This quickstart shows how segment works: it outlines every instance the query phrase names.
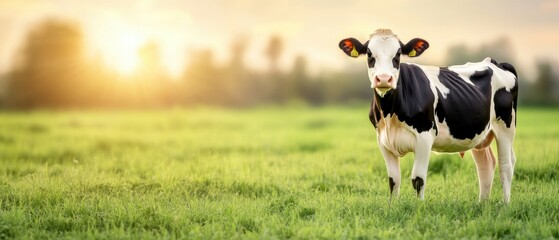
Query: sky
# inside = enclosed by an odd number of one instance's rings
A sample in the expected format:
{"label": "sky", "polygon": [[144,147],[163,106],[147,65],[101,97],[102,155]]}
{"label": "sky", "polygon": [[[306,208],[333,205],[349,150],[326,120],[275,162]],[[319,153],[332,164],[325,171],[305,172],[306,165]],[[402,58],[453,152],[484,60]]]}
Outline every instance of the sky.
{"label": "sky", "polygon": [[272,35],[279,35],[285,41],[285,52],[279,63],[284,70],[290,67],[295,56],[301,55],[307,58],[311,69],[315,71],[338,69],[357,64],[366,65],[365,61],[347,58],[338,48],[338,42],[345,37],[354,37],[364,42],[376,28],[390,28],[405,42],[418,36],[430,42],[430,48],[420,58],[403,60],[443,65],[448,47],[463,43],[472,48],[505,37],[509,39],[514,50],[515,65],[527,72],[533,72],[535,61],[542,59],[557,61],[559,57],[559,0],[498,0],[442,1],[428,0],[420,1],[404,0],[382,1],[369,0],[365,1],[355,0],[336,1],[324,0],[210,0],[206,1],[182,0],[101,0],[91,1],[69,0],[0,0],[0,73],[8,71],[30,28],[44,20],[52,17],[76,22],[80,24],[85,35],[88,52],[91,56],[100,56],[106,64],[124,73],[134,70],[137,59],[137,49],[148,42],[155,42],[160,47],[163,65],[173,76],[178,76],[190,60],[188,56],[194,51],[206,48],[212,49],[217,59],[222,62],[227,61],[232,43],[240,38],[247,42],[248,46],[245,64],[257,69],[266,69],[265,46]]}

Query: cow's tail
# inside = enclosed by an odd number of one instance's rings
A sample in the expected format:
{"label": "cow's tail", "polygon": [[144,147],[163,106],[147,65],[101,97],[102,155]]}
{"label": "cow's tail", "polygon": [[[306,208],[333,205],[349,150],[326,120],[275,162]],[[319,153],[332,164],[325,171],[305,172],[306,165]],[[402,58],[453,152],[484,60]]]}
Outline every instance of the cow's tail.
{"label": "cow's tail", "polygon": [[518,77],[517,72],[515,68],[512,64],[505,62],[499,63],[495,60],[491,58],[491,63],[492,63],[498,67],[506,71],[513,73],[516,78],[518,79]]}
{"label": "cow's tail", "polygon": [[505,62],[497,64],[498,67],[514,74],[517,79],[518,79],[517,71],[516,70],[514,66],[508,63]]}

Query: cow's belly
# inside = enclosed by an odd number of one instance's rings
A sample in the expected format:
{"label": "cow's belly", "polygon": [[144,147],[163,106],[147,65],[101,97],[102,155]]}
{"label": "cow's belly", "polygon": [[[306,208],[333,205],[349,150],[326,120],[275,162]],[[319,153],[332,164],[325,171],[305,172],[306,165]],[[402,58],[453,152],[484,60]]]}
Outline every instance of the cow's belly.
{"label": "cow's belly", "polygon": [[439,152],[461,152],[469,150],[483,143],[486,139],[490,131],[490,127],[486,127],[480,134],[476,134],[472,139],[457,139],[452,136],[449,131],[448,125],[444,123],[438,123],[438,133],[433,144],[432,150]]}

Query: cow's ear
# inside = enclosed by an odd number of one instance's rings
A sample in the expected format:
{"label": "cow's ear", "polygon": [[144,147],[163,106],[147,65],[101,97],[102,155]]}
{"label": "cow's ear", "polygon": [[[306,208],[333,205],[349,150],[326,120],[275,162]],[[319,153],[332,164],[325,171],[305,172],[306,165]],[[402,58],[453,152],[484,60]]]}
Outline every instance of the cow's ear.
{"label": "cow's ear", "polygon": [[353,38],[347,38],[340,41],[339,46],[348,56],[356,58],[357,57],[362,54],[366,54],[367,53],[367,49],[368,41],[364,45],[360,43],[357,39]]}
{"label": "cow's ear", "polygon": [[402,47],[402,53],[410,57],[416,57],[421,55],[429,46],[428,42],[425,40],[418,38],[414,38]]}

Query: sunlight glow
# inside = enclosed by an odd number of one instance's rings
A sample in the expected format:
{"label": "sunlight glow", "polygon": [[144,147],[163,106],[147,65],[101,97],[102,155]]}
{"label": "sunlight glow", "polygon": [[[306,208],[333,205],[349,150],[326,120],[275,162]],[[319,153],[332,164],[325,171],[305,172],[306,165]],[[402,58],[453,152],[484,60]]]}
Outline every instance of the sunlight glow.
{"label": "sunlight glow", "polygon": [[109,24],[101,24],[92,29],[89,36],[90,46],[95,54],[100,55],[104,64],[122,74],[129,75],[133,74],[137,69],[139,62],[139,50],[147,41],[147,34],[140,29],[121,22],[112,22]]}
{"label": "sunlight glow", "polygon": [[106,54],[114,54],[113,58],[106,60],[111,62],[110,65],[114,66],[115,69],[124,74],[129,74],[133,73],[136,69],[138,65],[139,60],[138,51],[141,46],[145,41],[142,37],[131,34],[117,36],[114,47],[107,49],[111,52]]}
{"label": "sunlight glow", "polygon": [[112,36],[114,41],[108,41],[101,46],[101,51],[105,58],[104,60],[108,66],[113,68],[123,74],[132,74],[136,69],[138,65],[139,60],[138,51],[141,46],[146,42],[145,38],[139,34],[128,31],[123,30]]}
{"label": "sunlight glow", "polygon": [[126,23],[114,21],[101,25],[101,24],[90,28],[88,35],[89,46],[92,51],[93,56],[99,56],[105,65],[124,75],[132,75],[136,73],[140,64],[139,50],[147,44],[153,42],[158,46],[160,53],[160,61],[162,66],[173,76],[177,76],[181,73],[184,62],[184,44],[186,41],[185,32],[178,32],[162,28],[154,30],[146,27],[141,24]]}

